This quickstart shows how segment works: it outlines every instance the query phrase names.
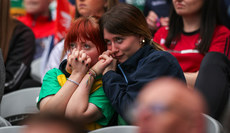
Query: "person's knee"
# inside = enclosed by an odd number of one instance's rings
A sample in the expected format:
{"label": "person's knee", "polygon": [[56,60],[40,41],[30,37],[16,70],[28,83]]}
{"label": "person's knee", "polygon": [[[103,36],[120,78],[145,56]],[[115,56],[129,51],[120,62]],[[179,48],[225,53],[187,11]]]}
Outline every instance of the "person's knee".
{"label": "person's knee", "polygon": [[201,64],[201,68],[205,67],[203,68],[209,67],[209,68],[214,66],[217,67],[225,67],[230,63],[228,63],[229,61],[227,57],[223,54],[218,52],[211,52],[207,53],[205,57],[203,59]]}

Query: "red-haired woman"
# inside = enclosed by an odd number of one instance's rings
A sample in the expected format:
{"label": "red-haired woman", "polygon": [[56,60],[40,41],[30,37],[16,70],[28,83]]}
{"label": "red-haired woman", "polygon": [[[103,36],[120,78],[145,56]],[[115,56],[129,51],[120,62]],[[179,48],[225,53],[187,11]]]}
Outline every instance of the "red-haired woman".
{"label": "red-haired woman", "polygon": [[[60,64],[59,69],[55,68],[48,71],[44,77],[42,86],[41,91],[39,97],[38,105],[41,111],[46,111],[53,113],[57,113],[84,122],[82,123],[88,125],[87,129],[91,130],[105,126],[109,123],[114,111],[109,102],[103,91],[101,78],[99,70],[105,67],[101,65],[106,65],[111,62],[103,60],[98,61],[98,57],[105,49],[103,38],[100,34],[99,29],[98,19],[91,17],[80,17],[73,23],[66,37],[65,44],[65,50],[69,52],[67,60],[65,60]],[[99,62],[103,61],[103,63]]]}

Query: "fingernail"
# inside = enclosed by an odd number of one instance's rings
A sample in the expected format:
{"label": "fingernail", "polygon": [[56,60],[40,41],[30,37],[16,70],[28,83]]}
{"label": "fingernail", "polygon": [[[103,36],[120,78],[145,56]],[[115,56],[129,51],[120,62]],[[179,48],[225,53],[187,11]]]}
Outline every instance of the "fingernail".
{"label": "fingernail", "polygon": [[81,62],[84,63],[84,61]]}
{"label": "fingernail", "polygon": [[69,64],[69,67],[71,67],[71,64]]}
{"label": "fingernail", "polygon": [[75,58],[76,61],[79,59]]}
{"label": "fingernail", "polygon": [[86,64],[86,67],[88,67],[88,64]]}

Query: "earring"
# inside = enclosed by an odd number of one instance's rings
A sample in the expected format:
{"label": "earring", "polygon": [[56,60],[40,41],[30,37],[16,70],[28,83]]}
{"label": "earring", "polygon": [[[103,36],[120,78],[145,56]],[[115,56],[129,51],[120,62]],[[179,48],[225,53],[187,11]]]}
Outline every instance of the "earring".
{"label": "earring", "polygon": [[145,43],[145,39],[144,38],[141,42],[140,40],[140,44],[143,45]]}

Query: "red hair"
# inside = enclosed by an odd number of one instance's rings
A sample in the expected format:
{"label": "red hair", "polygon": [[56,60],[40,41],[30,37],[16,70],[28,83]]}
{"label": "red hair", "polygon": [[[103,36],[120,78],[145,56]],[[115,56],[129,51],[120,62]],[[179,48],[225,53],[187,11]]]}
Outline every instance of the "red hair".
{"label": "red hair", "polygon": [[106,49],[103,37],[100,32],[100,30],[98,22],[98,18],[94,17],[80,17],[74,21],[71,26],[66,36],[64,46],[64,50],[66,51],[70,49],[70,44],[77,41],[83,41],[87,40],[92,42],[92,43],[96,45],[98,52],[101,53]]}

